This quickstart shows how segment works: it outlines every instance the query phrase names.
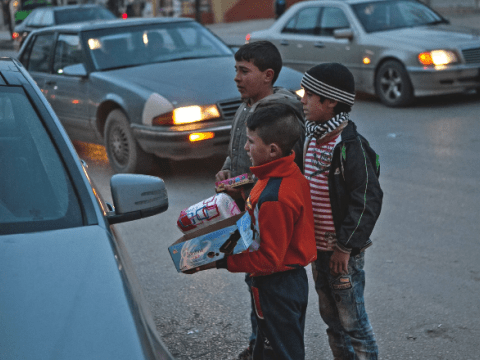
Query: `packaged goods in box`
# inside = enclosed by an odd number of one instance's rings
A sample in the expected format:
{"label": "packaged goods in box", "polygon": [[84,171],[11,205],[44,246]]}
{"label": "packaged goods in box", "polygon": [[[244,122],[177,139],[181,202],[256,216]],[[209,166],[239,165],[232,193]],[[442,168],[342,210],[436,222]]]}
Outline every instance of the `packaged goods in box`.
{"label": "packaged goods in box", "polygon": [[235,215],[240,214],[240,210],[234,200],[229,195],[222,193],[220,193],[204,200],[181,211],[180,215],[177,221],[178,228],[184,233],[211,225],[212,224]]}
{"label": "packaged goods in box", "polygon": [[184,235],[168,248],[175,266],[178,272],[184,271],[222,259],[227,255],[233,255],[247,250],[253,240],[253,232],[251,228],[251,218],[247,211],[204,228]]}

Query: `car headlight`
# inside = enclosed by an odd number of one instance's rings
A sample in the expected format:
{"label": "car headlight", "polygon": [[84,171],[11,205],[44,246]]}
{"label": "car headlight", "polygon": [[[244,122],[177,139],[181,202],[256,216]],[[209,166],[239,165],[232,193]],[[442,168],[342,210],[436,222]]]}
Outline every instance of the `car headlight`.
{"label": "car headlight", "polygon": [[170,112],[156,117],[152,121],[152,125],[181,125],[218,118],[220,117],[220,113],[216,105],[212,105],[198,106],[190,106],[177,108]]}
{"label": "car headlight", "polygon": [[418,55],[419,62],[423,65],[433,65],[438,66],[452,64],[458,62],[458,58],[455,52],[446,50],[432,50],[434,51],[424,52]]}

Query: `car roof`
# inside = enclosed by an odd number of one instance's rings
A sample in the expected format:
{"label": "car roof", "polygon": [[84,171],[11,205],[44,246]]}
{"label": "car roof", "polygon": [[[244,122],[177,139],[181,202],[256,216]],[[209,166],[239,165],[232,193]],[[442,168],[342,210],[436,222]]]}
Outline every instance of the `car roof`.
{"label": "car roof", "polygon": [[34,32],[36,33],[55,30],[62,31],[84,31],[106,29],[110,28],[135,26],[142,25],[184,22],[194,22],[194,20],[189,18],[172,18],[166,17],[164,18],[141,18],[123,19],[101,20],[96,20],[77,23],[72,23],[54,26],[37,30]]}
{"label": "car roof", "polygon": [[73,5],[53,6],[49,6],[48,9],[55,11],[73,10],[77,10],[81,8],[106,8],[102,5],[96,4],[73,4]]}
{"label": "car roof", "polygon": [[4,57],[0,57],[0,86],[11,85],[22,85],[27,81],[20,70],[21,65],[18,60],[12,58]]}

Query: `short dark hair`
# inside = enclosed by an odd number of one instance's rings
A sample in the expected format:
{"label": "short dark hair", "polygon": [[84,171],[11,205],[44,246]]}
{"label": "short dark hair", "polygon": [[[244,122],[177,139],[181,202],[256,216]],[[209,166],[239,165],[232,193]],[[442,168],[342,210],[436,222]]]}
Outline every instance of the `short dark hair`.
{"label": "short dark hair", "polygon": [[274,75],[272,85],[274,84],[278,77],[282,67],[282,59],[280,53],[274,44],[268,41],[258,41],[245,44],[240,47],[235,54],[235,61],[246,61],[251,62],[262,72],[268,69],[272,69],[274,71]]}
{"label": "short dark hair", "polygon": [[302,129],[293,109],[289,106],[284,104],[274,104],[268,106],[257,108],[250,118],[248,118],[246,125],[250,131],[256,131],[256,133],[264,143],[268,145],[274,143],[280,147],[283,156],[289,155],[297,142],[301,135]]}
{"label": "short dark hair", "polygon": [[[337,102],[337,104],[334,108],[333,110],[335,115],[337,115],[343,112],[346,113],[350,113],[352,109],[352,106],[346,104],[341,102]],[[320,102],[323,103],[327,97],[323,96],[324,95],[319,95],[320,99]],[[333,102],[333,99],[329,99],[332,100]]]}

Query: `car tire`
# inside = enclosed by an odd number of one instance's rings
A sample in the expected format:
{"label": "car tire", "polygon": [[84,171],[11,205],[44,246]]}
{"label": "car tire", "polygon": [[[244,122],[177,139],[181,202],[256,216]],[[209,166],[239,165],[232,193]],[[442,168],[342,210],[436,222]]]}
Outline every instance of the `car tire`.
{"label": "car tire", "polygon": [[120,109],[115,109],[108,114],[105,127],[105,147],[109,161],[115,173],[146,173],[150,171],[154,162],[154,155],[145,153],[138,144],[134,137],[129,123],[125,114]]}
{"label": "car tire", "polygon": [[375,79],[375,86],[376,94],[384,104],[390,107],[396,107],[405,106],[410,104],[414,101],[413,88],[409,76],[403,65],[399,61],[390,60],[381,65],[377,72]]}

